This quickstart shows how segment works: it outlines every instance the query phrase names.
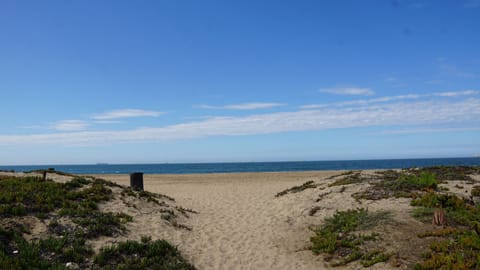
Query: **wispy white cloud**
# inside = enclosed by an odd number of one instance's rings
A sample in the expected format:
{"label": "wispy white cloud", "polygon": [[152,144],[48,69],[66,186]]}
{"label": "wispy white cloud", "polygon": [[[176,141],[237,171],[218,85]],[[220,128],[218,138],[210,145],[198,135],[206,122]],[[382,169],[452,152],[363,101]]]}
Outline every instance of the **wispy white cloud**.
{"label": "wispy white cloud", "polygon": [[121,121],[117,120],[94,120],[93,123],[98,124],[112,124],[121,123]]}
{"label": "wispy white cloud", "polygon": [[313,104],[303,105],[299,107],[302,109],[316,109],[330,107],[340,107],[358,105],[366,105],[378,103],[383,103],[395,101],[406,100],[412,100],[424,98],[435,97],[457,97],[478,95],[480,94],[480,90],[465,90],[461,91],[439,92],[424,94],[408,94],[404,95],[390,96],[368,99],[363,99],[332,103],[324,104]]}
{"label": "wispy white cloud", "polygon": [[309,105],[304,105],[300,106],[300,109],[306,110],[315,109],[320,109],[329,107],[333,104],[307,104]]}
{"label": "wispy white cloud", "polygon": [[467,96],[480,94],[480,91],[474,90],[465,90],[463,91],[442,92],[433,93],[432,96],[446,97],[450,97]]}
{"label": "wispy white cloud", "polygon": [[359,95],[368,96],[373,95],[376,93],[374,91],[369,88],[349,87],[334,87],[332,88],[323,88],[319,89],[320,92],[333,94],[340,95]]}
{"label": "wispy white cloud", "polygon": [[217,109],[236,110],[250,110],[263,109],[267,109],[282,106],[286,104],[280,103],[267,103],[257,102],[253,102],[251,103],[231,104],[230,105],[218,106],[203,105],[197,106],[204,109]]}
{"label": "wispy white cloud", "polygon": [[480,99],[471,97],[463,100],[454,99],[450,100],[440,99],[421,101],[403,102],[372,104],[363,106],[337,107],[312,110],[304,110],[251,115],[240,117],[219,117],[161,127],[153,127],[141,128],[119,131],[84,131],[47,134],[13,135],[0,135],[0,145],[57,144],[62,143],[67,145],[76,144],[91,144],[107,142],[150,142],[216,136],[251,135],[298,131],[307,131],[346,128],[381,126],[392,126],[433,125],[438,124],[459,126],[474,123],[478,124],[480,117]]}
{"label": "wispy white cloud", "polygon": [[30,125],[28,126],[20,126],[17,128],[26,129],[48,129],[48,127],[40,125]]}
{"label": "wispy white cloud", "polygon": [[464,127],[460,128],[417,128],[399,129],[385,130],[380,133],[385,134],[406,134],[425,133],[429,133],[448,132],[452,132],[473,131],[480,131],[480,127]]}
{"label": "wispy white cloud", "polygon": [[50,125],[50,128],[53,129],[60,131],[77,131],[84,130],[90,125],[88,122],[80,120],[63,120],[54,123]]}
{"label": "wispy white cloud", "polygon": [[164,114],[162,112],[137,109],[123,109],[119,110],[116,110],[108,111],[104,113],[95,115],[91,119],[98,120],[108,120],[124,118],[143,117],[157,117],[162,114]]}

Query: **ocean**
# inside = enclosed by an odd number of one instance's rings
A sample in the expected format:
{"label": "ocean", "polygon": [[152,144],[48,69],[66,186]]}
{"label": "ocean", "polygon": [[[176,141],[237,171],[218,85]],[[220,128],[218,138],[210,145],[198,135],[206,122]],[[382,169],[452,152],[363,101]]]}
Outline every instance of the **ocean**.
{"label": "ocean", "polygon": [[374,169],[386,169],[448,165],[480,166],[480,157],[472,158],[439,158],[417,159],[392,159],[370,160],[352,160],[330,161],[305,161],[283,162],[250,162],[228,163],[206,163],[164,164],[106,164],[84,165],[33,165],[11,166],[0,166],[0,170],[29,171],[33,170],[53,168],[58,171],[75,174],[126,174],[134,172],[142,172],[146,174],[182,174],[205,173],[225,173],[248,172],[277,172],[300,171],[325,170],[351,170]]}

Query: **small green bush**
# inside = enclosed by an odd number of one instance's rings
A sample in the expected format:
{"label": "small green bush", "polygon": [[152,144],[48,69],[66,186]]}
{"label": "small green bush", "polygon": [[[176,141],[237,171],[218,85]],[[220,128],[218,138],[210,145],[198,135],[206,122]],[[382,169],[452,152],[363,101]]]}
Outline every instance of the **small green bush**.
{"label": "small green bush", "polygon": [[422,270],[445,269],[480,269],[480,238],[477,233],[470,231],[463,231],[452,235],[446,240],[434,241],[430,246],[430,252],[426,253],[424,261],[415,265],[415,269]]}
{"label": "small green bush", "polygon": [[87,265],[87,258],[93,255],[93,251],[90,246],[86,245],[84,238],[76,238],[70,235],[65,235],[61,238],[50,237],[45,239],[28,242],[18,233],[0,228],[0,269],[65,269],[65,262],[74,262],[80,265]]}
{"label": "small green bush", "polygon": [[418,176],[411,174],[402,174],[397,180],[393,181],[383,182],[386,187],[392,190],[399,191],[407,191],[427,189],[436,189],[438,185],[438,181],[436,180],[435,175],[430,173],[425,172]]}
{"label": "small green bush", "polygon": [[101,249],[98,255],[95,256],[94,261],[94,267],[99,267],[102,269],[117,269],[121,270],[136,269],[155,269],[170,270],[183,269],[187,270],[196,268],[183,258],[178,250],[167,242],[163,240],[151,241],[151,239],[147,237],[142,237],[142,242],[131,241],[121,242],[115,245]]}
{"label": "small green bush", "polygon": [[450,225],[459,225],[472,227],[476,222],[480,222],[480,207],[476,207],[469,204],[463,199],[451,194],[441,194],[433,192],[429,192],[416,199],[412,200],[411,205],[414,206],[418,206],[421,208],[414,209],[413,216],[424,222],[430,222],[435,208],[441,208],[445,209],[447,221]]}
{"label": "small green bush", "polygon": [[[85,233],[86,237],[93,238],[101,235],[112,236],[124,231],[125,227],[123,224],[132,220],[131,216],[121,213],[103,213],[98,210],[98,203],[109,200],[113,198],[112,190],[105,186],[106,181],[102,181],[98,179],[91,181],[78,177],[66,183],[60,183],[33,177],[8,177],[10,178],[0,180],[0,217],[24,216],[30,214],[46,219],[51,212],[58,210],[58,215],[70,217],[74,223],[80,226]],[[65,230],[61,228],[56,229],[52,227],[52,230],[60,232]],[[77,189],[81,187],[85,187],[82,189]]]}
{"label": "small green bush", "polygon": [[[310,238],[312,244],[311,249],[315,254],[326,253],[339,257],[340,261],[332,264],[335,265],[343,265],[355,260],[362,259],[362,263],[372,263],[372,265],[383,260],[379,258],[371,258],[371,256],[363,257],[369,254],[359,247],[367,241],[372,241],[377,239],[379,235],[374,233],[365,235],[359,234],[355,234],[354,231],[358,230],[371,228],[379,224],[379,222],[384,221],[390,218],[390,212],[384,212],[370,213],[365,209],[361,208],[359,209],[336,212],[331,218],[327,218],[322,226],[313,230],[315,235]],[[338,250],[342,250],[345,255],[338,254]]]}

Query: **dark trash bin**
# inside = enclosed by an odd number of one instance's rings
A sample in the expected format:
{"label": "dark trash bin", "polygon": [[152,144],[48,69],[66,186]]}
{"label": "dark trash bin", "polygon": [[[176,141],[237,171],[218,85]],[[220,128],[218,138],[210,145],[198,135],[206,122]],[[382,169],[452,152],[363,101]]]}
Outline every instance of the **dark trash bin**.
{"label": "dark trash bin", "polygon": [[135,190],[139,190],[143,191],[144,190],[143,181],[143,173],[139,172],[135,172],[130,174],[130,184],[131,188]]}

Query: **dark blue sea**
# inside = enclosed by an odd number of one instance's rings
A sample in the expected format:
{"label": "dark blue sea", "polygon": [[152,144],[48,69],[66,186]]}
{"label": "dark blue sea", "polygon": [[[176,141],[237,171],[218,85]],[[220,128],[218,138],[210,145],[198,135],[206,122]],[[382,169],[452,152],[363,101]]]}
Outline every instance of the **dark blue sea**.
{"label": "dark blue sea", "polygon": [[473,158],[440,158],[418,159],[393,159],[371,160],[353,160],[331,161],[307,161],[285,162],[252,162],[230,163],[201,163],[179,164],[107,164],[85,165],[36,165],[14,166],[0,166],[0,170],[30,171],[32,170],[53,168],[58,171],[76,174],[126,174],[134,172],[142,172],[148,174],[181,174],[204,173],[224,173],[247,172],[274,172],[297,171],[328,170],[349,170],[372,169],[387,169],[417,167],[423,167],[443,165],[451,165],[480,166],[480,157]]}

